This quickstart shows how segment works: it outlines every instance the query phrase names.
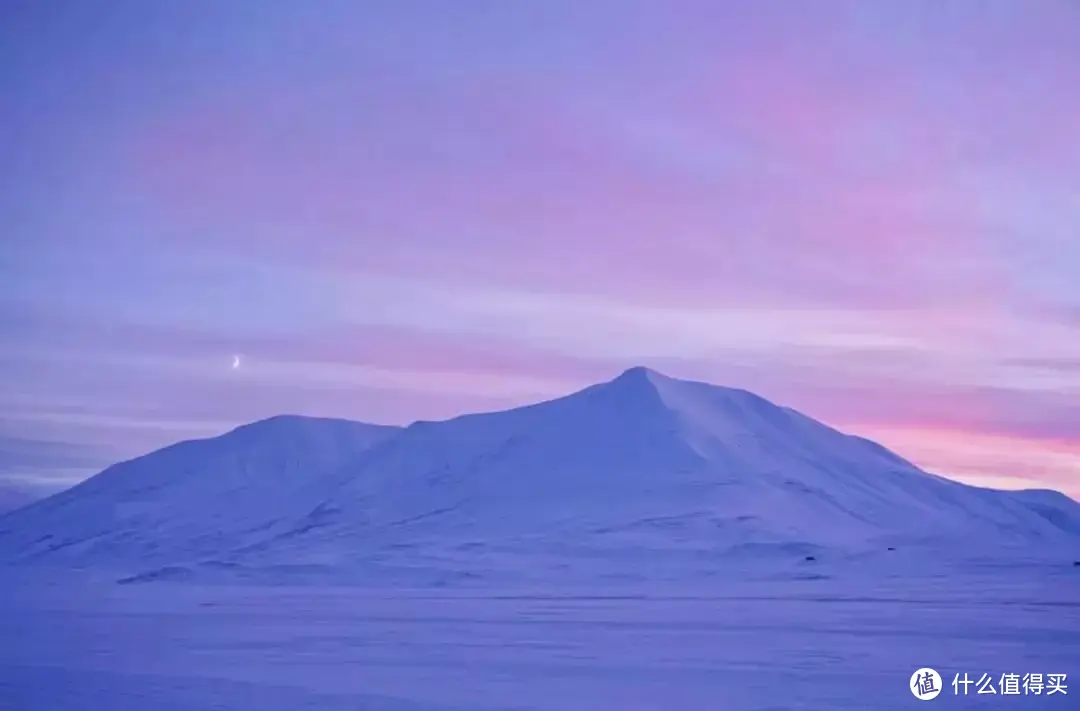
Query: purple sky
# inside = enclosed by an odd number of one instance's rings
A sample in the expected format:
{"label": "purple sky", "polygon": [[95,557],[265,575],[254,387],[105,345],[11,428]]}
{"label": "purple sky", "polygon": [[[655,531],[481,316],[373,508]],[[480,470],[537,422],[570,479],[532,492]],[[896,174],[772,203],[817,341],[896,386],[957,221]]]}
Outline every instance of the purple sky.
{"label": "purple sky", "polygon": [[1080,495],[1080,4],[1070,0],[638,2],[627,0],[215,2],[12,2],[0,14],[0,478],[38,483],[76,480],[111,460],[271,414],[293,412],[402,423],[546,399],[642,363],[670,374],[747,388],[846,430],[872,437],[932,470],[992,486],[1051,486]]}

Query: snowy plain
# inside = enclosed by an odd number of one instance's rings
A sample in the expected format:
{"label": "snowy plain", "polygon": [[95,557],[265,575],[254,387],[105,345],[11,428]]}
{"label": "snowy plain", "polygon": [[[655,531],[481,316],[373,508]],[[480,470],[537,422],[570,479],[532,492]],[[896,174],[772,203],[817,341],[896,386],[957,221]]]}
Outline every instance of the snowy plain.
{"label": "snowy plain", "polygon": [[[488,709],[545,711],[650,710],[908,709],[928,702],[942,708],[1075,709],[1080,687],[1065,696],[954,696],[949,683],[955,673],[993,674],[1038,672],[1075,674],[1080,657],[1080,574],[1042,578],[1001,574],[963,579],[904,579],[889,583],[820,580],[683,585],[683,589],[603,586],[551,590],[425,589],[171,583],[118,586],[109,581],[60,580],[4,586],[0,613],[0,707],[13,711],[158,709],[162,711],[260,710],[479,711]],[[933,702],[918,701],[906,688],[912,671],[928,665],[944,676],[947,690]]]}
{"label": "snowy plain", "polygon": [[[272,418],[208,440],[186,442],[110,468],[77,487],[0,518],[0,711],[142,711],[283,711],[296,709],[394,711],[790,710],[953,708],[1070,709],[1080,704],[1080,505],[1055,491],[1003,492],[971,487],[926,473],[878,445],[847,435],[746,392],[673,379],[635,368],[615,379],[556,400],[518,409],[397,428],[297,417]],[[1030,674],[1068,674],[1068,694],[954,696],[952,678]],[[938,698],[923,702],[909,691],[910,674],[925,666],[940,671],[946,688]]]}

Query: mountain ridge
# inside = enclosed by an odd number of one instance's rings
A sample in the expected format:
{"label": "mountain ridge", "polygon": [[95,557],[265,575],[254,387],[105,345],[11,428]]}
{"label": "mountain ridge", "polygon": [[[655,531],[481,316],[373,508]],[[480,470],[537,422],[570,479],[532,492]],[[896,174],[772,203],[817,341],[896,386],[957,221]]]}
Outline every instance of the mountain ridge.
{"label": "mountain ridge", "polygon": [[652,541],[672,536],[706,545],[737,546],[751,543],[805,548],[882,546],[893,536],[915,541],[912,526],[926,528],[928,540],[962,543],[973,533],[1004,545],[1025,539],[1044,541],[1074,534],[1077,506],[1065,496],[1041,513],[1010,493],[972,487],[927,473],[878,444],[834,430],[794,410],[777,406],[747,391],[673,379],[642,367],[566,396],[501,412],[464,415],[439,423],[417,423],[362,455],[347,482],[299,526],[289,542],[315,551],[345,539],[359,541],[374,548],[399,545],[404,528],[414,540],[482,540],[544,535],[584,541],[593,530],[613,536],[640,530],[644,521],[667,521],[668,528]]}
{"label": "mountain ridge", "polygon": [[[360,451],[399,430],[395,427],[330,418],[280,415],[241,425],[218,436],[185,440],[111,466],[75,486],[0,517],[0,552],[18,538],[30,558],[62,550],[90,548],[120,541],[147,554],[167,544],[167,535],[176,534],[211,542],[224,533],[237,533],[304,509],[308,502],[320,500],[322,487],[331,485],[338,469]],[[275,481],[258,489],[263,495],[254,509],[242,506],[246,493],[261,482]],[[46,529],[31,542],[21,529],[37,525]],[[199,545],[194,547],[212,553],[213,545]]]}
{"label": "mountain ridge", "polygon": [[142,564],[209,559],[264,566],[303,561],[338,567],[409,558],[403,551],[427,550],[429,559],[453,551],[534,545],[592,556],[630,550],[673,551],[773,551],[785,557],[808,551],[866,551],[901,545],[1074,548],[1080,539],[1080,507],[1066,495],[981,489],[930,474],[875,442],[844,433],[745,390],[675,379],[641,366],[564,396],[503,411],[469,414],[437,422],[420,421],[402,428],[320,418],[278,416],[239,427],[218,437],[178,444],[110,468],[66,493],[0,518],[0,560],[65,558]]}

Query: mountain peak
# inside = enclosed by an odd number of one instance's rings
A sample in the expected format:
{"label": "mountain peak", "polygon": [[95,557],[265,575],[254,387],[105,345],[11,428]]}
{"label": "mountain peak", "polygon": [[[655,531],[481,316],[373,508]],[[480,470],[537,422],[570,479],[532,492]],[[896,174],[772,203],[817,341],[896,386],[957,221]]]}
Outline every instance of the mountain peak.
{"label": "mountain peak", "polygon": [[620,374],[619,378],[641,377],[647,377],[651,375],[659,375],[656,371],[642,365],[637,365],[629,368]]}
{"label": "mountain peak", "polygon": [[240,425],[218,437],[234,439],[239,437],[260,440],[265,438],[302,437],[313,434],[324,437],[334,435],[341,437],[387,435],[398,429],[394,426],[374,424],[346,419],[289,414],[280,414]]}
{"label": "mountain peak", "polygon": [[708,400],[714,403],[732,399],[741,400],[748,396],[759,399],[747,392],[713,384],[671,377],[653,369],[643,366],[635,366],[626,370],[610,381],[600,384],[597,388],[619,393],[620,399],[643,400],[658,403],[667,411],[678,411],[703,400]]}
{"label": "mountain peak", "polygon": [[629,368],[616,377],[612,382],[630,382],[646,380],[653,382],[660,380],[670,380],[670,378],[657,371],[641,365],[637,365]]}
{"label": "mountain peak", "polygon": [[629,392],[636,392],[653,397],[658,394],[658,387],[677,381],[655,370],[640,365],[629,368],[611,380],[599,385],[604,388],[613,388]]}
{"label": "mountain peak", "polygon": [[612,379],[600,382],[551,402],[569,406],[580,406],[613,408],[621,412],[634,412],[641,415],[647,412],[656,415],[661,413],[666,417],[669,413],[662,394],[665,385],[678,382],[644,366],[634,366],[624,371]]}
{"label": "mountain peak", "polygon": [[270,416],[239,425],[232,431],[247,430],[263,430],[271,428],[298,427],[323,424],[349,426],[358,424],[365,425],[369,423],[359,423],[355,421],[337,418],[320,417],[286,413]]}

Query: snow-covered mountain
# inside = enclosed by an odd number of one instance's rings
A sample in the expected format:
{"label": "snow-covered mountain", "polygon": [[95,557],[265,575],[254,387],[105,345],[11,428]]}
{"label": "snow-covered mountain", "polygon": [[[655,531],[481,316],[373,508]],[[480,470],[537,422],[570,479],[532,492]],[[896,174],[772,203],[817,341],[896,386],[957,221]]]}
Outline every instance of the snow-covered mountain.
{"label": "snow-covered mountain", "polygon": [[1080,539],[1080,505],[1060,493],[1047,491],[1007,492],[977,488],[929,474],[877,444],[838,432],[806,416],[745,391],[674,379],[637,367],[610,381],[559,399],[509,411],[466,416],[445,422],[417,423],[362,455],[352,467],[352,477],[295,529],[318,548],[331,549],[333,541],[357,541],[339,551],[417,541],[466,542],[543,540],[602,549],[634,546],[655,550],[696,547],[703,550],[809,552],[822,548],[854,551],[895,542],[965,545],[974,541],[991,546],[1070,544]]}
{"label": "snow-covered mountain", "polygon": [[341,468],[366,449],[394,433],[398,428],[342,420],[288,416],[280,416],[245,425],[215,438],[185,441],[111,467],[72,488],[0,518],[0,558],[32,559],[57,554],[81,560],[157,560],[216,554],[273,529],[276,523],[292,521],[326,498],[340,482]]}
{"label": "snow-covered mountain", "polygon": [[70,491],[0,519],[0,560],[56,556],[193,561],[211,559],[237,565],[309,563],[333,566],[442,557],[443,562],[530,550],[549,556],[651,555],[659,563],[668,555],[802,558],[831,550],[851,554],[900,546],[1019,548],[1071,555],[1080,540],[1080,505],[1055,491],[1003,492],[973,487],[928,474],[877,444],[845,434],[745,391],[674,379],[636,367],[609,381],[558,399],[508,411],[465,416],[442,422],[419,422],[398,431],[354,423],[283,418],[257,423],[212,440],[185,443],[109,469]]}

